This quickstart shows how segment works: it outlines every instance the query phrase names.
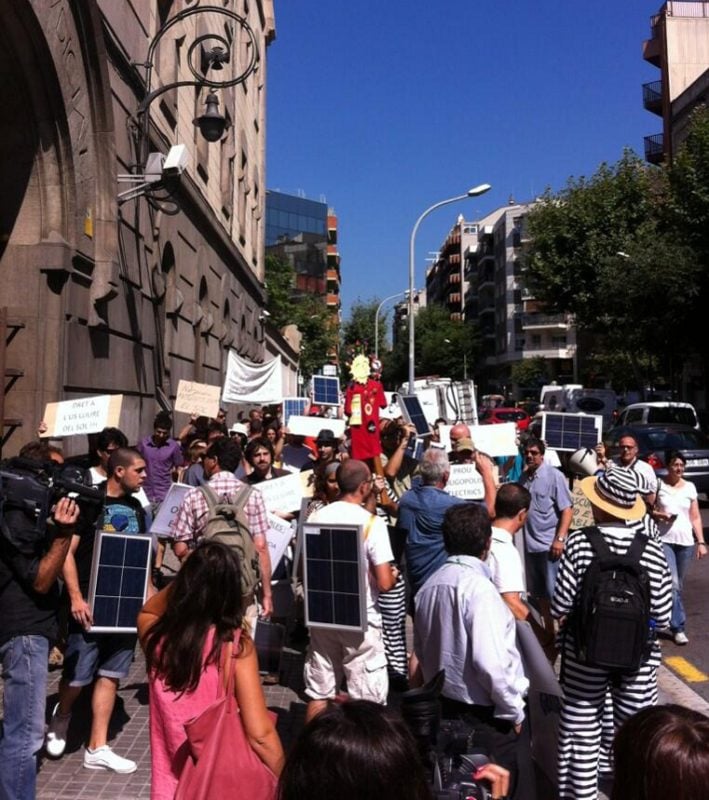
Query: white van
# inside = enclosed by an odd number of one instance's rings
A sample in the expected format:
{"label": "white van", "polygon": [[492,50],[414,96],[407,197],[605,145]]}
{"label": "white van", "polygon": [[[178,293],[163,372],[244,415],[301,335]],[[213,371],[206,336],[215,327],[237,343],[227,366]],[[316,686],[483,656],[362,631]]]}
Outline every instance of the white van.
{"label": "white van", "polygon": [[616,426],[658,423],[659,424],[679,424],[691,426],[698,430],[700,429],[699,421],[695,409],[690,403],[676,402],[656,401],[658,402],[641,402],[631,404],[625,407],[618,417]]}

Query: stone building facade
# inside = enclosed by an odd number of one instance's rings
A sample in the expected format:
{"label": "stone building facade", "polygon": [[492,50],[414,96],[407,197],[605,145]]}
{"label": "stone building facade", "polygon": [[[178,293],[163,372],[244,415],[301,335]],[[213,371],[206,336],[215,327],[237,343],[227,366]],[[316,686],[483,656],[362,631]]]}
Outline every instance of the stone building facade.
{"label": "stone building facade", "polygon": [[[172,405],[180,378],[221,385],[229,347],[255,362],[265,357],[264,304],[265,97],[267,46],[275,36],[273,0],[230,0],[214,2],[244,17],[254,32],[258,50],[257,70],[242,84],[216,92],[230,125],[219,141],[208,145],[191,121],[203,112],[207,89],[185,86],[168,91],[150,105],[150,150],[166,153],[172,144],[185,144],[189,163],[169,203],[151,204],[144,198],[118,203],[118,193],[128,188],[117,176],[136,171],[136,110],[145,93],[145,58],[154,35],[176,14],[200,4],[184,0],[15,0],[5,5],[0,33],[0,173],[4,177],[0,206],[0,306],[7,314],[4,411],[5,455],[13,455],[34,433],[47,402],[94,394],[122,393],[124,397],[121,425],[132,442],[149,431],[156,410]],[[170,28],[156,51],[152,88],[189,78],[188,51],[195,38],[216,31],[229,46],[231,57],[224,71],[235,70],[251,56],[242,28],[219,14],[197,13]],[[87,449],[82,437],[73,437],[64,444],[69,454]],[[198,70],[212,42],[205,39],[193,53]]]}

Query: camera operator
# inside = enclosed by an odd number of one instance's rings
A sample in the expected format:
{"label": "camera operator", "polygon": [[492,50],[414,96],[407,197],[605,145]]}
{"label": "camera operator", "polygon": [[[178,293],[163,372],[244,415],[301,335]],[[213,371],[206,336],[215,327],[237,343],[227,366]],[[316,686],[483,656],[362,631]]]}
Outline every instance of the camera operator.
{"label": "camera operator", "polygon": [[[36,781],[36,757],[43,744],[49,645],[56,638],[59,592],[56,580],[63,566],[79,514],[78,504],[69,497],[63,497],[56,503],[44,536],[32,547],[20,549],[14,543],[23,526],[28,531],[37,526],[37,521],[21,509],[4,509],[0,542],[0,647],[4,684],[4,717],[2,734],[0,738],[0,798],[28,800],[35,797]],[[24,446],[19,455],[23,459],[41,464],[51,459],[46,443],[34,442]]]}

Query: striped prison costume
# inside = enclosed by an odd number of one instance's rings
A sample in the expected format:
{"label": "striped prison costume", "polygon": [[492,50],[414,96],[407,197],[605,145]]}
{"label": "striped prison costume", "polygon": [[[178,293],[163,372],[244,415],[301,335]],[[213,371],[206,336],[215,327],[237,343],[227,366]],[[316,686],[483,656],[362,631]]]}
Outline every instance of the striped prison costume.
{"label": "striped prison costume", "polygon": [[[397,564],[400,574],[394,587],[388,592],[380,593],[378,601],[382,620],[382,629],[389,679],[406,681],[408,677],[408,659],[407,655],[405,623],[406,617],[406,583],[401,565]],[[376,514],[383,518],[387,524],[390,534],[393,521],[386,507],[377,504]],[[384,490],[391,501],[396,501],[396,495],[391,486],[387,485]]]}
{"label": "striped prison costume", "polygon": [[[584,665],[576,661],[573,635],[564,636],[562,682],[565,697],[561,714],[558,747],[558,797],[562,800],[596,800],[598,793],[598,774],[604,704],[607,693],[612,697],[614,728],[618,728],[626,719],[638,711],[657,702],[657,669],[661,658],[659,642],[655,642],[650,656],[637,672],[618,678],[606,670]],[[574,531],[569,535],[562,559],[552,604],[552,614],[559,619],[570,613],[581,590],[581,580],[593,557],[591,545],[582,531]],[[668,566],[660,543],[650,537],[640,560],[650,577],[651,595],[651,615],[658,629],[669,625],[672,598],[671,579]],[[637,526],[630,527],[620,522],[598,525],[611,550],[616,553],[625,553],[633,540]]]}

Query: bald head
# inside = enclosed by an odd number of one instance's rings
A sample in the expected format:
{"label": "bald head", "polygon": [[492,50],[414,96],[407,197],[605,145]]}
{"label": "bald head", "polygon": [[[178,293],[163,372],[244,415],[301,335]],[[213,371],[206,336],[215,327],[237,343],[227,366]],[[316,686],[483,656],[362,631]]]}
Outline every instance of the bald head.
{"label": "bald head", "polygon": [[371,473],[369,467],[364,462],[354,459],[349,459],[340,465],[337,471],[337,483],[342,495],[355,493],[361,485],[371,479]]}
{"label": "bald head", "polygon": [[471,435],[470,430],[468,425],[464,423],[457,423],[450,429],[450,439],[452,444],[454,444],[461,439],[465,438],[470,439]]}

